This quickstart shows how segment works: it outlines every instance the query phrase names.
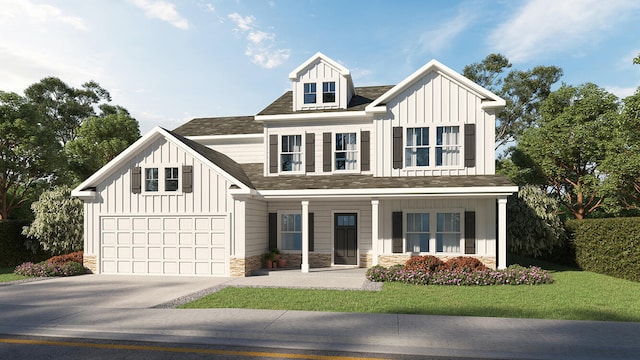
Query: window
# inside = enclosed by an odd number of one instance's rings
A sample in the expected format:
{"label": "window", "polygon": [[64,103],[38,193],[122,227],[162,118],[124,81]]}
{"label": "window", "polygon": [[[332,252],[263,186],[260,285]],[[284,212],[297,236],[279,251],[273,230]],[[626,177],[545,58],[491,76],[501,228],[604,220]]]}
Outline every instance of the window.
{"label": "window", "polygon": [[314,83],[304,83],[304,104],[309,104],[316,103],[316,84]]}
{"label": "window", "polygon": [[165,191],[176,191],[178,190],[178,186],[179,180],[178,175],[179,175],[177,167],[174,167],[170,168],[165,168]]}
{"label": "window", "polygon": [[146,168],[145,171],[145,191],[152,192],[157,192],[158,190],[158,168]]}
{"label": "window", "polygon": [[356,139],[356,133],[340,133],[335,135],[335,170],[357,170],[357,155],[358,155]]}
{"label": "window", "polygon": [[460,141],[459,126],[446,126],[442,127],[437,127],[436,132],[436,166],[456,166],[460,164]]}
{"label": "window", "polygon": [[407,128],[406,137],[405,159],[405,163],[407,167],[416,166],[429,166],[429,128]]}
{"label": "window", "polygon": [[460,223],[460,213],[436,213],[436,252],[453,253],[460,253],[461,228]]}
{"label": "window", "polygon": [[406,213],[406,251],[416,253],[429,251],[430,234],[429,217],[429,213]]}
{"label": "window", "polygon": [[282,214],[281,219],[281,250],[302,250],[302,229],[301,214]]}
{"label": "window", "polygon": [[331,103],[335,102],[335,82],[323,82],[323,103]]}
{"label": "window", "polygon": [[296,171],[302,171],[302,139],[301,135],[283,135],[281,143],[281,161],[280,159],[281,167],[281,171],[285,172]]}

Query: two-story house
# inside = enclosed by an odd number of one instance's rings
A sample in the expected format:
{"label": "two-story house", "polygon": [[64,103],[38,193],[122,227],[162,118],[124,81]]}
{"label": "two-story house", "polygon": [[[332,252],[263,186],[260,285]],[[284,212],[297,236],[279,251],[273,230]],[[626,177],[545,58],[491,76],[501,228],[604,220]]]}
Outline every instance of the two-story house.
{"label": "two-story house", "polygon": [[506,267],[506,198],[518,190],[506,177],[495,175],[494,143],[495,115],[505,104],[504,100],[433,59],[395,86],[354,87],[349,69],[318,52],[288,75],[293,87],[255,116],[195,119],[171,131],[155,128],[72,191],[85,202],[85,265],[97,273],[210,275],[217,276],[245,276],[262,266],[262,255],[277,246],[290,263],[305,272],[314,267],[388,265],[403,262],[414,254],[430,254],[441,257],[474,256],[492,267]]}

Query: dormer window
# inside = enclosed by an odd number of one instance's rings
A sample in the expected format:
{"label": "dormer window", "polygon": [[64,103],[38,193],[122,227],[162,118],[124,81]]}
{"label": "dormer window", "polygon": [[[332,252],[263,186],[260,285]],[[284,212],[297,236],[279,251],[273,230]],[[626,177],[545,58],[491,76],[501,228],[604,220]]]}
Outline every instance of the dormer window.
{"label": "dormer window", "polygon": [[323,103],[331,103],[335,102],[335,82],[323,82]]}
{"label": "dormer window", "polygon": [[307,104],[312,104],[316,103],[316,83],[305,83],[304,86],[304,103]]}

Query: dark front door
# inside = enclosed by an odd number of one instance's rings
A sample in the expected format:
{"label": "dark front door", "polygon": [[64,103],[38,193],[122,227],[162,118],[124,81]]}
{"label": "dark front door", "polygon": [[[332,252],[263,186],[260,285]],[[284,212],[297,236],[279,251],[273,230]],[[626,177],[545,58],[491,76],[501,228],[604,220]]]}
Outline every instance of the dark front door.
{"label": "dark front door", "polygon": [[357,214],[353,213],[336,213],[334,216],[334,222],[335,226],[334,233],[334,264],[341,265],[357,265]]}

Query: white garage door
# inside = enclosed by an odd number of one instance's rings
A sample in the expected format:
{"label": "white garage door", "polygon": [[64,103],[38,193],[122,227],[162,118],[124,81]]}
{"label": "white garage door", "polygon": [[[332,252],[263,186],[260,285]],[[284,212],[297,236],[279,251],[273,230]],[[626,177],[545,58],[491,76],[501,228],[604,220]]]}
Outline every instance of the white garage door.
{"label": "white garage door", "polygon": [[227,215],[218,216],[172,216],[150,217],[119,216],[115,217],[101,217],[101,272],[109,274],[205,275],[224,276],[228,275],[227,243],[229,226]]}

